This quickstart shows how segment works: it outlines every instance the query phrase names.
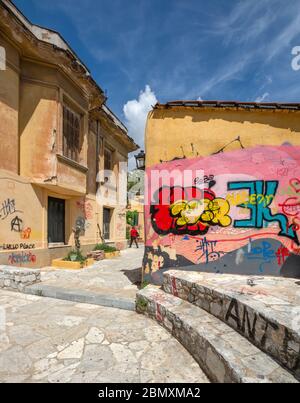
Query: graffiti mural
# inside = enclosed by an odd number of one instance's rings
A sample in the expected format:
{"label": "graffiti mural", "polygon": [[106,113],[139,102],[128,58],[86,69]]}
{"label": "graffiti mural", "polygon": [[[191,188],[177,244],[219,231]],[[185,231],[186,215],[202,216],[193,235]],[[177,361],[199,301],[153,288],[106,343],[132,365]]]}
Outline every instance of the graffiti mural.
{"label": "graffiti mural", "polygon": [[[231,225],[231,219],[228,214],[230,210],[230,206],[228,202],[221,198],[216,198],[215,193],[208,189],[203,191],[196,187],[186,188],[166,187],[159,189],[156,197],[157,204],[151,206],[151,219],[153,227],[157,233],[164,235],[171,233],[179,235],[180,234],[203,235],[207,233],[210,226],[218,225],[225,227]],[[170,204],[164,204],[165,196],[170,199]]]}
{"label": "graffiti mural", "polygon": [[[250,218],[245,220],[235,220],[234,225],[235,228],[254,228],[258,229],[263,228],[264,222],[278,222],[280,229],[279,235],[287,237],[295,241],[298,246],[299,242],[297,234],[292,223],[290,224],[287,216],[283,214],[278,214],[272,215],[270,207],[275,198],[279,184],[278,181],[250,181],[248,182],[234,182],[228,183],[228,190],[238,190],[249,189],[249,199],[255,201],[251,203],[246,202],[238,205],[238,207],[245,208],[250,210]],[[260,200],[268,200],[268,203],[261,203]]]}
{"label": "graffiti mural", "polygon": [[[145,213],[147,238],[144,262],[144,271],[147,279],[160,284],[162,278],[162,272],[171,267],[183,267],[188,270],[195,270],[219,273],[234,273],[300,277],[300,179],[300,147],[284,146],[265,146],[220,153],[210,156],[164,162],[147,169],[148,184]],[[186,186],[177,184],[176,179],[169,181],[174,171],[183,173],[190,172],[193,180],[191,185]],[[159,187],[155,189],[151,181],[151,172],[168,173],[160,178]],[[204,172],[203,177],[199,176],[198,171]]]}

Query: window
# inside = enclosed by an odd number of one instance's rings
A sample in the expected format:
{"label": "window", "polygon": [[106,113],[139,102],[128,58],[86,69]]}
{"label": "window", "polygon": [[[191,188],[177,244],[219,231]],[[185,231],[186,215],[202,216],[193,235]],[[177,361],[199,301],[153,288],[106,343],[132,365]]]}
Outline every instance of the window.
{"label": "window", "polygon": [[80,144],[80,120],[81,120],[80,116],[74,112],[65,105],[63,108],[63,155],[68,158],[77,162],[79,162]]}
{"label": "window", "polygon": [[107,170],[111,171],[113,168],[113,156],[112,151],[106,148],[104,151],[104,169]]}

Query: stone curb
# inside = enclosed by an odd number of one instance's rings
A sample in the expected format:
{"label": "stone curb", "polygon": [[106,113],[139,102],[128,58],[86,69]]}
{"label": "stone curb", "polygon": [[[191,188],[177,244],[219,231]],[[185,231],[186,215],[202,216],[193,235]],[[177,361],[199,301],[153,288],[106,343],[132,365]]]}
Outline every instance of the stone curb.
{"label": "stone curb", "polygon": [[271,358],[221,321],[204,310],[153,286],[149,286],[137,293],[137,311],[155,320],[172,334],[191,354],[212,382],[223,383],[299,383],[292,375]]}
{"label": "stone curb", "polygon": [[94,293],[87,291],[72,289],[66,289],[53,286],[38,284],[25,287],[24,293],[38,296],[69,301],[74,302],[83,303],[107,307],[114,308],[131,311],[135,311],[135,302],[134,300],[119,298],[112,295]]}
{"label": "stone curb", "polygon": [[[287,321],[284,321],[284,315],[287,317],[292,314],[292,308],[277,312],[264,304],[263,299],[258,300],[253,297],[226,290],[222,288],[222,282],[218,287],[218,283],[210,284],[201,279],[201,274],[192,272],[188,273],[170,270],[164,274],[164,281],[163,288],[165,292],[174,295],[203,309],[216,317],[225,323],[245,337],[260,349],[270,355],[282,365],[289,369],[300,381],[300,361],[299,357],[300,341],[300,335],[287,325]],[[224,274],[221,279],[225,279]]]}

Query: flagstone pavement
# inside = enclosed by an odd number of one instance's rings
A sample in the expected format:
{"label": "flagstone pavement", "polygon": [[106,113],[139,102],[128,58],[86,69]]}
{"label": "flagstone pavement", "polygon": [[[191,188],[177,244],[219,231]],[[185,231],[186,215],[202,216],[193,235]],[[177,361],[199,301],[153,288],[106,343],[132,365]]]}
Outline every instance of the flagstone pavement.
{"label": "flagstone pavement", "polygon": [[[138,290],[137,283],[141,282],[141,268],[144,251],[144,247],[128,249],[121,252],[121,256],[118,258],[96,262],[94,265],[82,270],[70,270],[56,269],[52,267],[46,267],[41,269],[41,283],[31,289],[37,291],[37,296],[42,294],[38,291],[43,287],[45,291],[44,295],[49,297],[53,295],[47,295],[47,290],[68,291],[71,297],[81,291],[91,295],[98,295],[116,300],[126,301],[134,307],[136,294]],[[86,302],[80,300],[77,302]]]}
{"label": "flagstone pavement", "polygon": [[73,383],[104,382],[134,383],[145,382],[207,382],[207,378],[186,350],[163,329],[152,320],[131,311],[39,297],[0,290],[0,382],[27,382]]}

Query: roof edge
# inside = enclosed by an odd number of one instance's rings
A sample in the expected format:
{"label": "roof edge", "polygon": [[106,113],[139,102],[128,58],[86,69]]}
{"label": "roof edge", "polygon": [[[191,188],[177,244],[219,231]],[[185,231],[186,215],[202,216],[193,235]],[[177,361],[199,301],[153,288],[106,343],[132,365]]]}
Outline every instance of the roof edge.
{"label": "roof edge", "polygon": [[204,108],[237,108],[250,109],[279,110],[300,110],[300,103],[267,102],[263,103],[257,102],[251,102],[229,101],[223,101],[219,100],[217,101],[213,101],[181,100],[177,100],[175,101],[171,101],[164,104],[158,103],[154,106],[154,109],[166,109],[174,107],[181,107]]}
{"label": "roof edge", "polygon": [[0,5],[3,5],[6,10],[10,12],[23,26],[28,31],[40,42],[48,44],[63,51],[68,55],[72,57],[76,62],[83,70],[86,77],[90,82],[99,92],[104,99],[104,103],[107,98],[103,90],[100,86],[95,80],[92,76],[90,71],[86,65],[59,32],[39,25],[33,24],[20,10],[14,3],[12,0],[0,0]]}

